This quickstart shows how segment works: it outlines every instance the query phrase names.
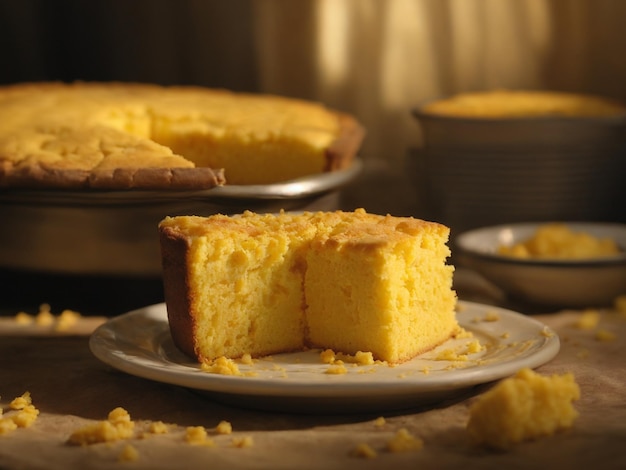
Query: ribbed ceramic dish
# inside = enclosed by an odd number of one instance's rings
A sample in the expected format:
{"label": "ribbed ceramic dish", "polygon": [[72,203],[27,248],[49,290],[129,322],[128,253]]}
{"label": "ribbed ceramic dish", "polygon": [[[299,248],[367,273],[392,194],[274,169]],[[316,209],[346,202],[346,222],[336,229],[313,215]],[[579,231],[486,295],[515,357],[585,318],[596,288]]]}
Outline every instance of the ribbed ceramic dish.
{"label": "ribbed ceramic dish", "polygon": [[626,222],[626,193],[623,189],[623,176],[626,172],[626,116],[584,118],[550,117],[493,119],[437,116],[416,109],[414,115],[422,130],[423,146],[417,154],[418,162],[417,185],[432,217],[452,227],[454,235],[459,232],[484,226],[528,221],[573,220]]}

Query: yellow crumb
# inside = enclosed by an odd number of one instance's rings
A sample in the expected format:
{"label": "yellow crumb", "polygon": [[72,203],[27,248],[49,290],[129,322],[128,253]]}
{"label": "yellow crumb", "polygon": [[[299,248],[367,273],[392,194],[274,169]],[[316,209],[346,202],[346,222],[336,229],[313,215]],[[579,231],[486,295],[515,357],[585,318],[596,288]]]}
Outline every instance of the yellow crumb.
{"label": "yellow crumb", "polygon": [[206,429],[202,426],[190,426],[186,428],[185,439],[189,444],[196,445],[201,445],[210,447],[214,446],[214,441],[208,437]]}
{"label": "yellow crumb", "polygon": [[73,432],[68,439],[68,444],[77,445],[86,445],[104,442],[111,442],[124,439],[132,438],[135,424],[131,419],[129,414],[124,408],[118,407],[111,411],[108,416],[107,420],[100,421],[83,427]]}
{"label": "yellow crumb", "polygon": [[246,365],[253,365],[254,362],[251,355],[248,353],[246,353],[242,355],[242,356],[239,360],[240,363]]}
{"label": "yellow crumb", "polygon": [[155,421],[157,422],[152,422],[149,426],[148,431],[153,434],[164,434],[168,433],[169,429],[168,425],[161,421]]}
{"label": "yellow crumb", "polygon": [[554,335],[554,333],[546,326],[545,325],[541,332],[541,335],[545,337],[553,337]]}
{"label": "yellow crumb", "polygon": [[108,419],[111,423],[116,424],[123,424],[130,423],[131,419],[129,413],[123,407],[117,407],[111,411],[108,415]]}
{"label": "yellow crumb", "polygon": [[17,323],[21,325],[28,325],[33,324],[35,320],[34,316],[29,314],[25,312],[18,312],[15,316],[14,318],[16,322]]}
{"label": "yellow crumb", "polygon": [[463,354],[458,354],[455,350],[451,348],[447,348],[439,352],[436,357],[436,360],[449,361],[467,361],[468,359],[467,355]]}
{"label": "yellow crumb", "polygon": [[422,439],[413,435],[405,428],[401,428],[396,433],[391,440],[387,441],[387,449],[393,453],[409,451],[422,450],[424,443]]}
{"label": "yellow crumb", "polygon": [[230,422],[226,421],[221,421],[216,427],[215,429],[218,434],[231,434],[232,432],[232,425]]}
{"label": "yellow crumb", "polygon": [[72,310],[65,309],[67,310],[63,310],[56,320],[55,329],[58,331],[63,331],[68,329],[77,324],[80,318],[81,318],[81,314]]}
{"label": "yellow crumb", "polygon": [[579,315],[574,324],[576,328],[584,330],[591,330],[595,328],[598,324],[600,320],[600,312],[596,310],[590,309],[584,311]]}
{"label": "yellow crumb", "polygon": [[32,403],[32,399],[30,394],[28,391],[20,396],[15,398],[10,402],[9,407],[12,412],[8,413],[4,418],[2,408],[0,408],[0,435],[6,434],[18,428],[23,428],[30,427],[36,420],[40,412]]}
{"label": "yellow crumb", "polygon": [[188,442],[198,442],[203,441],[207,438],[207,434],[206,429],[202,426],[190,426],[186,428],[186,433],[185,437]]}
{"label": "yellow crumb", "polygon": [[468,342],[466,346],[468,354],[472,354],[477,353],[485,349],[485,347],[478,341],[480,340],[473,340],[475,341]]}
{"label": "yellow crumb", "polygon": [[17,425],[12,419],[8,418],[0,418],[0,436],[5,435],[17,429]]}
{"label": "yellow crumb", "polygon": [[372,365],[375,363],[373,355],[373,353],[368,351],[369,352],[358,351],[357,352],[354,356],[354,362],[359,365]]}
{"label": "yellow crumb", "polygon": [[384,362],[375,360],[372,352],[366,351],[358,351],[353,355],[341,353],[337,353],[331,349],[326,349],[320,352],[320,358],[322,363],[340,365],[344,363],[356,364],[360,366],[365,365],[372,365]]}
{"label": "yellow crumb", "polygon": [[375,360],[372,352],[366,351],[358,351],[353,355],[341,353],[337,353],[331,349],[325,349],[320,352],[320,359],[322,363],[340,365],[344,363],[348,363],[361,366],[366,365],[372,365],[384,362]]}
{"label": "yellow crumb", "polygon": [[500,320],[500,317],[498,313],[494,311],[487,311],[483,319],[486,322],[495,322]]}
{"label": "yellow crumb", "polygon": [[29,404],[12,416],[11,418],[15,423],[19,427],[25,428],[31,426],[36,420],[39,414],[39,410],[31,404]]}
{"label": "yellow crumb", "polygon": [[35,321],[37,325],[42,326],[49,326],[53,324],[55,320],[55,316],[51,313],[49,304],[41,304],[39,310],[39,311],[35,317]]}
{"label": "yellow crumb", "polygon": [[100,421],[89,425],[88,425],[73,432],[68,439],[68,444],[85,446],[87,445],[104,442],[110,442],[122,439],[119,430],[110,421]]}
{"label": "yellow crumb", "polygon": [[254,443],[253,438],[250,436],[243,436],[245,437],[233,438],[232,440],[232,444],[234,447],[241,448],[245,448],[252,447]]}
{"label": "yellow crumb", "polygon": [[321,362],[327,364],[332,364],[335,360],[336,355],[334,351],[330,349],[326,349],[326,350],[321,351],[320,356]]}
{"label": "yellow crumb", "polygon": [[19,410],[24,408],[28,405],[32,405],[32,398],[30,392],[26,391],[24,394],[19,397],[14,398],[9,405],[10,408],[14,410]]}
{"label": "yellow crumb", "polygon": [[501,334],[501,338],[506,339],[508,339],[510,337],[510,333],[509,332],[505,332]]}
{"label": "yellow crumb", "polygon": [[454,335],[455,338],[460,339],[465,339],[474,337],[473,332],[472,332],[461,327],[460,327]]}
{"label": "yellow crumb", "polygon": [[334,375],[338,375],[347,374],[347,370],[344,364],[343,363],[339,364],[335,363],[336,364],[332,365],[326,369],[325,373],[327,374]]}
{"label": "yellow crumb", "polygon": [[365,443],[360,443],[351,451],[351,455],[355,457],[370,459],[373,459],[377,457],[376,451],[369,445]]}
{"label": "yellow crumb", "polygon": [[131,462],[139,460],[139,453],[135,447],[127,443],[123,448],[121,453],[118,456],[118,461],[123,462]]}
{"label": "yellow crumb", "polygon": [[610,342],[615,340],[616,338],[616,334],[610,331],[602,329],[599,330],[595,332],[595,339],[601,342]]}
{"label": "yellow crumb", "polygon": [[236,362],[232,359],[222,356],[217,358],[211,362],[205,362],[201,363],[201,370],[208,372],[223,375],[229,375],[238,376],[242,375]]}
{"label": "yellow crumb", "polygon": [[386,423],[386,422],[385,418],[381,416],[381,417],[376,418],[374,421],[374,425],[378,427],[381,427],[385,425]]}

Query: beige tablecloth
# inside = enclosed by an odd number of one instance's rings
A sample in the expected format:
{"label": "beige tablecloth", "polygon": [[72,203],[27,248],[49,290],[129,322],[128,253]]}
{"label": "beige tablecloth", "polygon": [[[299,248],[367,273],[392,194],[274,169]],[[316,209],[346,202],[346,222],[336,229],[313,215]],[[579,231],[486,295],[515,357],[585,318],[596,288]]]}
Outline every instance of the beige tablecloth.
{"label": "beige tablecloth", "polygon": [[[556,358],[537,369],[543,374],[574,373],[583,395],[574,405],[581,414],[571,429],[551,437],[517,445],[505,453],[474,448],[469,444],[465,428],[468,418],[468,407],[484,387],[464,397],[424,408],[395,412],[323,415],[295,414],[251,410],[222,404],[190,390],[144,379],[115,370],[96,359],[88,347],[89,332],[104,319],[83,317],[72,330],[61,333],[34,327],[18,331],[10,318],[0,318],[0,402],[7,417],[9,401],[29,390],[40,415],[33,425],[0,436],[0,469],[96,469],[121,468],[154,469],[167,468],[256,469],[443,468],[483,469],[488,468],[626,468],[626,316],[603,310],[599,325],[591,330],[576,329],[573,325],[581,311],[560,311],[532,315],[552,328],[560,335],[561,348]],[[79,427],[104,419],[114,407],[124,407],[136,423],[136,432],[147,428],[151,422],[160,421],[174,425],[167,434],[87,446],[70,446],[66,442],[71,433]],[[424,440],[424,447],[418,451],[391,453],[384,450],[385,443],[402,427]],[[460,298],[495,303],[503,300],[469,276],[465,285],[458,281]],[[215,443],[213,447],[191,445],[183,440],[187,426],[204,426]],[[354,456],[351,451],[363,442],[378,452],[372,460]],[[128,442],[138,451],[138,460],[120,463],[118,457]],[[218,434],[213,430],[222,419],[232,424],[233,434]],[[599,341],[595,336],[599,328],[616,334],[613,341]],[[252,437],[251,447],[237,447],[233,441]],[[385,416],[384,424],[377,423],[378,416]]]}

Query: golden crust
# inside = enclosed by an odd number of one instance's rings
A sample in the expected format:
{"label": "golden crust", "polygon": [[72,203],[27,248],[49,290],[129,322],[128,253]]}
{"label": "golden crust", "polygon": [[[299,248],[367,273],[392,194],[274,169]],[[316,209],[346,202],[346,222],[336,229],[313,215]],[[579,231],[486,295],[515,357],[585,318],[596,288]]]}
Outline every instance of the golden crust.
{"label": "golden crust", "polygon": [[119,168],[108,170],[96,170],[92,171],[75,169],[62,169],[50,168],[40,164],[34,164],[17,168],[3,161],[0,167],[0,187],[49,189],[49,188],[70,190],[87,188],[107,190],[136,189],[156,190],[165,189],[204,189],[223,185],[225,180],[223,170],[214,170],[210,168]]}
{"label": "golden crust", "polygon": [[[228,161],[233,175],[239,175],[241,166],[258,165],[271,175],[274,165],[279,166],[281,155],[249,159],[267,142],[275,142],[278,136],[285,136],[285,154],[293,153],[292,148],[304,148],[302,171],[332,171],[349,167],[365,135],[362,126],[351,116],[329,110],[315,103],[275,96],[247,94],[196,87],[165,87],[132,83],[78,83],[31,83],[0,87],[0,187],[128,189],[205,189],[225,184],[230,170],[224,163]],[[223,142],[227,142],[223,155],[236,154],[232,162],[211,155]],[[257,182],[238,182],[235,177],[232,184],[253,184]],[[255,174],[254,166],[248,174]]]}
{"label": "golden crust", "polygon": [[194,341],[196,328],[195,319],[191,307],[194,303],[188,294],[189,275],[185,261],[188,253],[190,240],[182,235],[174,228],[161,226],[159,232],[163,268],[162,272],[164,291],[164,295],[167,300],[167,307],[168,321],[171,326],[170,331],[174,342],[181,351],[191,357],[198,357]]}
{"label": "golden crust", "polygon": [[340,132],[337,138],[328,149],[326,152],[327,164],[323,171],[333,171],[348,168],[352,162],[353,156],[357,154],[362,141],[365,136],[365,131],[358,121],[348,114],[338,113]]}

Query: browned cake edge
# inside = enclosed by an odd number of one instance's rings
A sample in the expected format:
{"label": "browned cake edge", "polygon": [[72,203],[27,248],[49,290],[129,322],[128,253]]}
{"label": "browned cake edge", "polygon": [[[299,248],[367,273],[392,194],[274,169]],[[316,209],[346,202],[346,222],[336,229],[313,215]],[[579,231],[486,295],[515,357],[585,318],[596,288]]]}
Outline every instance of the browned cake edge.
{"label": "browned cake edge", "polygon": [[204,167],[198,168],[153,168],[149,167],[135,168],[119,168],[106,171],[94,171],[74,169],[63,169],[49,168],[44,165],[33,165],[26,167],[15,168],[10,162],[0,162],[0,187],[13,188],[62,189],[70,190],[75,189],[125,190],[134,189],[152,190],[175,189],[208,189],[225,184],[224,170]]}
{"label": "browned cake edge", "polygon": [[120,168],[109,171],[96,171],[90,174],[89,181],[89,187],[97,189],[116,189],[121,187],[131,189],[208,189],[218,186],[224,185],[226,181],[223,169],[214,169],[205,167],[189,168]]}
{"label": "browned cake edge", "polygon": [[188,290],[189,276],[185,261],[189,250],[189,240],[170,228],[159,226],[159,233],[162,261],[162,276],[164,291],[164,298],[166,305],[170,332],[175,345],[184,353],[191,357],[198,357],[194,342],[195,322],[191,312],[192,299]]}
{"label": "browned cake edge", "polygon": [[338,137],[329,147],[326,151],[326,165],[323,171],[328,172],[348,168],[352,163],[358,152],[365,137],[365,129],[352,115],[334,111],[338,117],[340,130]]}

